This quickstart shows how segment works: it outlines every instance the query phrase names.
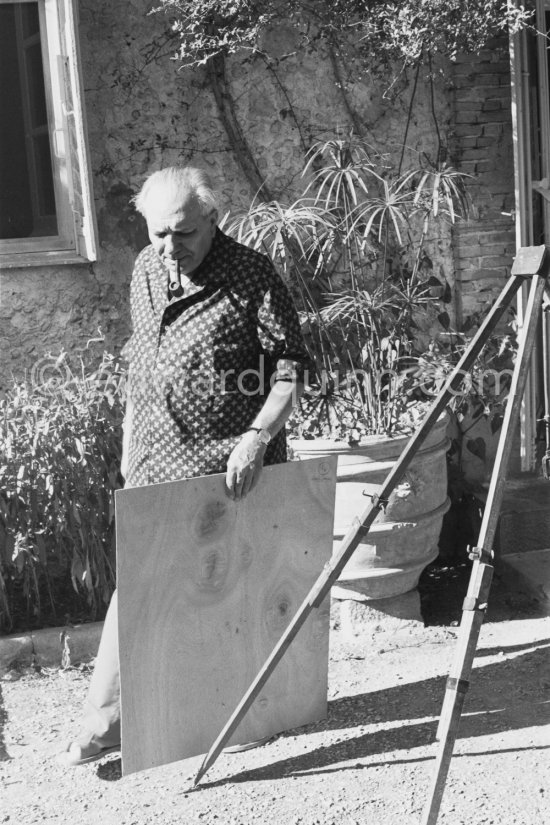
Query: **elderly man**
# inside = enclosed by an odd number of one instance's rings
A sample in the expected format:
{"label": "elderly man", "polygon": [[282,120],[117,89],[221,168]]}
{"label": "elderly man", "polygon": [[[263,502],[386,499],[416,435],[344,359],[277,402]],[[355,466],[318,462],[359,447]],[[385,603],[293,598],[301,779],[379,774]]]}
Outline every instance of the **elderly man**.
{"label": "elderly man", "polygon": [[[263,465],[286,461],[284,426],[299,391],[307,357],[292,300],[268,259],[229,238],[217,226],[216,199],[205,172],[194,167],[171,167],[150,175],[134,202],[146,220],[151,243],[136,259],[131,288],[132,337],[123,351],[129,362],[128,397],[124,428],[122,472],[129,487],[225,471],[227,494],[237,501],[257,484]],[[62,755],[62,762],[71,766],[89,763],[120,747],[118,642],[115,594],[108,611],[86,705],[81,733]]]}

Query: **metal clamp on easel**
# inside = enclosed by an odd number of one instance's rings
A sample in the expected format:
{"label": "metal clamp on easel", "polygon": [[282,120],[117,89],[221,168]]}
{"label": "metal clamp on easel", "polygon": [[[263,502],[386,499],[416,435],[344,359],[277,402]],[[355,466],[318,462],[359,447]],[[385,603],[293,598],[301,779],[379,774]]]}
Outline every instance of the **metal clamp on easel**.
{"label": "metal clamp on easel", "polygon": [[466,694],[470,684],[469,680],[461,679],[457,679],[453,677],[449,676],[446,681],[446,686],[447,690],[452,690],[458,693],[462,694]]}
{"label": "metal clamp on easel", "polygon": [[479,546],[468,546],[467,550],[468,554],[468,558],[473,561],[479,561],[483,563],[491,563],[494,557],[493,551]]}
{"label": "metal clamp on easel", "polygon": [[478,611],[485,612],[488,605],[487,601],[476,597],[466,597],[463,602],[462,607],[462,611]]}
{"label": "metal clamp on easel", "polygon": [[363,491],[362,495],[371,499],[373,507],[385,511],[389,503],[389,498],[382,498],[377,494],[373,494]]}

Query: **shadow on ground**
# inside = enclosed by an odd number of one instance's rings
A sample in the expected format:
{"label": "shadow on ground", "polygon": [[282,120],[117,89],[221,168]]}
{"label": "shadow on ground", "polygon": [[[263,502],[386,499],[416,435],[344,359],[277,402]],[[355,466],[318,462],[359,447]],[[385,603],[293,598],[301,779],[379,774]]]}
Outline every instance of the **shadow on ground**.
{"label": "shadow on ground", "polygon": [[[420,593],[422,615],[426,626],[448,626],[454,623],[460,623],[462,612],[462,604],[467,592],[472,566],[471,562],[449,565],[443,564],[439,559],[424,570],[420,578],[418,589]],[[512,590],[507,586],[495,572],[488,600],[487,620],[493,622],[507,621],[511,619],[532,618],[547,615],[547,609],[532,595],[519,589]]]}
{"label": "shadow on ground", "polygon": [[[374,724],[404,723],[389,729],[373,731],[342,740],[262,767],[229,776],[215,782],[203,781],[198,790],[228,783],[273,780],[303,773],[321,773],[333,769],[343,761],[360,760],[378,754],[392,753],[392,757],[379,764],[398,761],[393,756],[396,752],[428,745],[434,741],[445,688],[446,678],[442,676],[330,701],[328,720],[282,734],[282,738],[305,735],[326,731],[344,730]],[[506,653],[519,653],[515,658],[478,667],[474,670],[457,738],[471,738],[550,723],[550,701],[547,696],[550,685],[549,653],[550,643],[549,639],[537,643],[506,648]],[[97,772],[99,778],[109,781],[121,779],[120,759],[99,765]],[[497,654],[502,650],[480,649],[478,659]],[[431,757],[413,758],[404,761],[423,761]],[[352,767],[367,767],[360,764]]]}

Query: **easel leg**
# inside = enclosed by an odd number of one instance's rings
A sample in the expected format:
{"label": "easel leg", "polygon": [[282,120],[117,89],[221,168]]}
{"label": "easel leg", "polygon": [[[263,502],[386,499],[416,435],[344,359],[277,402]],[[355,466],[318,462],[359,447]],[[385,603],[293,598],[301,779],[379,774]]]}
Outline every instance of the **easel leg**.
{"label": "easel leg", "polygon": [[545,287],[544,277],[533,277],[526,313],[526,323],[519,348],[497,452],[486,506],[478,540],[479,546],[473,549],[474,562],[467,594],[464,604],[457,649],[447,685],[438,731],[438,737],[441,743],[436,762],[435,773],[421,825],[435,825],[451,760],[480,630],[483,622],[492,578],[492,548],[497,526],[504,490],[506,469],[511,452],[514,426],[518,419],[535,339],[539,312]]}

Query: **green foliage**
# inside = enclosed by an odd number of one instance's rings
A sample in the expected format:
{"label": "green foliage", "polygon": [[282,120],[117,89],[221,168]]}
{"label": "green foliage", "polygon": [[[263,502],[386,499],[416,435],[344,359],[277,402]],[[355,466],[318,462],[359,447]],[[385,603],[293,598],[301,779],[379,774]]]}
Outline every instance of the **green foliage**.
{"label": "green foliage", "polygon": [[300,311],[302,327],[316,374],[294,420],[299,435],[306,437],[328,436],[355,440],[370,434],[390,433],[401,427],[411,408],[409,371],[417,355],[417,337],[422,319],[428,316],[434,303],[434,286],[440,298],[448,300],[446,286],[433,276],[426,248],[433,221],[453,221],[468,210],[463,176],[444,163],[434,168],[426,160],[403,173],[394,168],[388,156],[380,154],[352,135],[314,145],[303,170],[304,194],[290,205],[279,202],[253,204],[249,211],[230,220],[227,229],[241,241],[270,255],[293,293]]}
{"label": "green foliage", "polygon": [[[463,376],[463,383],[449,405],[451,446],[448,455],[449,484],[452,501],[461,500],[466,494],[484,498],[486,486],[492,470],[515,364],[517,349],[517,321],[512,311],[508,328],[492,334],[469,372]],[[426,395],[435,397],[466,350],[483,320],[481,313],[469,317],[460,331],[444,331],[418,359],[414,375],[416,385]]]}
{"label": "green foliage", "polygon": [[452,59],[461,53],[478,52],[494,36],[508,30],[517,31],[529,25],[533,12],[520,5],[516,6],[504,0],[400,0],[394,3],[383,0],[335,0],[313,4],[301,0],[163,0],[153,11],[169,15],[173,31],[179,40],[177,59],[185,66],[191,67],[204,64],[218,55],[266,53],[265,32],[283,22],[294,29],[301,48],[317,48],[321,40],[360,58],[366,66],[372,62],[372,58],[412,65],[427,57],[439,53]]}
{"label": "green foliage", "polygon": [[[493,333],[468,373],[464,375],[463,384],[450,404],[451,408],[460,418],[466,410],[466,404],[475,406],[475,417],[486,416],[501,418],[507,398],[517,350],[517,326],[514,312],[509,323],[510,332],[501,331]],[[415,376],[425,393],[433,396],[437,395],[446,382],[448,377],[465,352],[483,320],[483,313],[479,313],[468,317],[460,331],[443,331],[438,337],[418,359]]]}
{"label": "green foliage", "polygon": [[[515,7],[506,0],[401,0],[394,2],[376,1],[371,3],[345,3],[355,8],[358,35],[364,56],[371,49],[390,60],[412,65],[430,55],[440,54],[454,60],[459,54],[476,53],[485,47],[490,39],[509,30],[517,31],[529,25],[533,13],[522,6]],[[353,10],[348,18],[349,25],[353,26]],[[365,14],[365,5],[371,8]]]}
{"label": "green foliage", "polygon": [[124,373],[113,357],[106,354],[91,364],[91,356],[80,358],[74,370],[67,355],[63,352],[58,359],[48,356],[37,363],[26,380],[15,381],[0,400],[0,631],[67,620],[98,618],[114,587],[114,491],[120,484],[121,431]]}
{"label": "green foliage", "polygon": [[[260,3],[253,0],[161,0],[160,5],[152,10],[152,13],[164,12],[170,17],[172,32],[177,36],[179,43],[177,58],[186,66],[191,67],[203,65],[218,54],[229,55],[239,52],[253,52],[257,50],[259,40],[264,29],[272,23],[276,14],[275,3],[269,1]],[[297,6],[292,2],[285,5]]]}

